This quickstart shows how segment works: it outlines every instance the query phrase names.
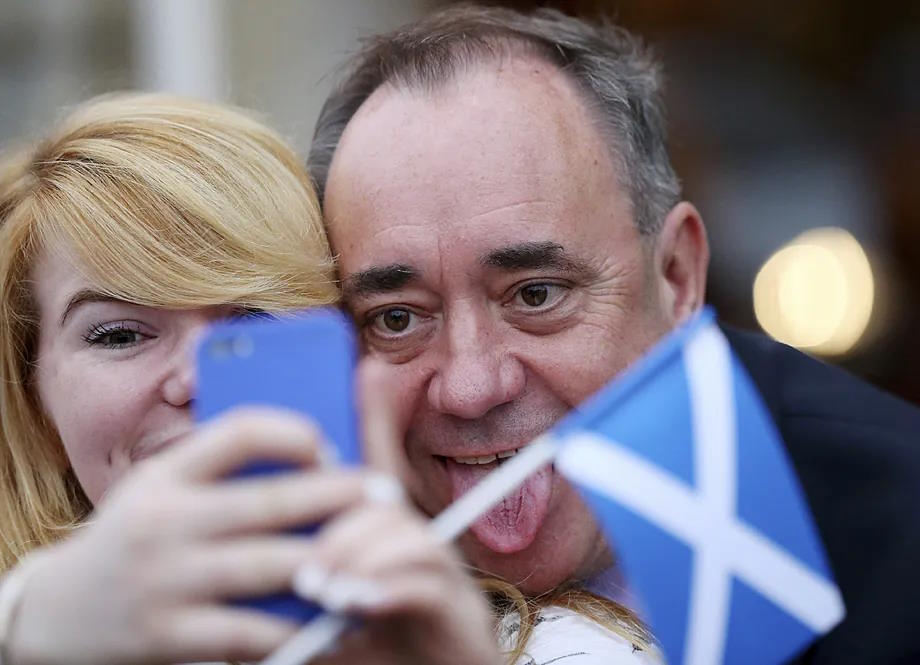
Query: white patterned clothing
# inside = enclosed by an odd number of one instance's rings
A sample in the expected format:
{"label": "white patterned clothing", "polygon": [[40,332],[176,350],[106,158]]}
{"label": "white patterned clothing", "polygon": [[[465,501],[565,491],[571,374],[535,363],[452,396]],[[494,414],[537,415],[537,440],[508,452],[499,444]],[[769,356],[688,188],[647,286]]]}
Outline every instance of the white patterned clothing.
{"label": "white patterned clothing", "polygon": [[[586,616],[563,607],[549,606],[541,610],[522,656],[516,661],[515,665],[662,665],[664,661],[657,651],[650,652],[633,643],[625,637],[598,624]],[[499,646],[504,651],[510,651],[514,648],[520,628],[520,618],[515,612],[503,618],[499,627]]]}

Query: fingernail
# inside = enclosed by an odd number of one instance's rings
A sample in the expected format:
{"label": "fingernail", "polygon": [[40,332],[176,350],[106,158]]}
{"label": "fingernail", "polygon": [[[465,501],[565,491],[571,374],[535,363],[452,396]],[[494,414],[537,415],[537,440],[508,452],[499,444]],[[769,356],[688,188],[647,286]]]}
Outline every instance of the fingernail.
{"label": "fingernail", "polygon": [[324,438],[320,438],[317,450],[317,460],[319,467],[323,468],[328,467],[334,467],[339,465],[341,460],[338,449]]}
{"label": "fingernail", "polygon": [[311,421],[307,423],[311,431],[311,436],[316,444],[316,462],[319,467],[326,467],[337,466],[340,460],[338,448],[332,444],[317,424]]}
{"label": "fingernail", "polygon": [[405,493],[402,486],[396,478],[391,475],[378,472],[374,472],[369,475],[366,480],[364,486],[364,492],[367,499],[372,502],[376,503],[391,504],[400,503],[405,500]]}
{"label": "fingernail", "polygon": [[353,608],[372,607],[378,605],[385,600],[385,593],[380,585],[371,581],[346,575],[335,575],[330,577],[318,600],[323,607],[332,612],[343,612]]}
{"label": "fingernail", "polygon": [[312,564],[306,564],[297,570],[292,581],[292,587],[296,594],[306,599],[311,600],[318,601],[330,579],[330,574],[326,569]]}

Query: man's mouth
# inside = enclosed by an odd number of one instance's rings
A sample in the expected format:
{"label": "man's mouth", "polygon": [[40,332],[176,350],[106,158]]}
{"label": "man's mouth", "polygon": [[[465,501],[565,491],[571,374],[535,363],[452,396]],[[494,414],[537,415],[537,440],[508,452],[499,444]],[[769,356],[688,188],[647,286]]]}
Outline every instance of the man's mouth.
{"label": "man's mouth", "polygon": [[[553,483],[553,469],[548,465],[530,476],[517,488],[475,522],[471,528],[473,535],[486,547],[496,552],[510,554],[524,550],[532,544],[548,512]],[[443,464],[451,484],[452,500],[455,501],[506,460],[514,456],[522,448],[516,448],[490,454],[471,456],[438,456]]]}
{"label": "man's mouth", "polygon": [[482,465],[489,464],[496,461],[502,461],[514,456],[521,449],[519,448],[488,455],[460,457],[451,457],[447,458],[459,464],[470,465]]}

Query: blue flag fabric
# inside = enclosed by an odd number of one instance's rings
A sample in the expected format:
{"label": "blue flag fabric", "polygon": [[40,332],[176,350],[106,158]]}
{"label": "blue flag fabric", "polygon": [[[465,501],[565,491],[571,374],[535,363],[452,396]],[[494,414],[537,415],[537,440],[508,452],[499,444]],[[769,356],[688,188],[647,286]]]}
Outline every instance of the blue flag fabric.
{"label": "blue flag fabric", "polygon": [[577,487],[598,521],[641,604],[640,614],[648,621],[669,663],[691,665],[781,663],[835,626],[844,617],[844,607],[804,497],[777,430],[750,379],[708,310],[664,339],[645,356],[552,430],[561,447],[555,467]]}

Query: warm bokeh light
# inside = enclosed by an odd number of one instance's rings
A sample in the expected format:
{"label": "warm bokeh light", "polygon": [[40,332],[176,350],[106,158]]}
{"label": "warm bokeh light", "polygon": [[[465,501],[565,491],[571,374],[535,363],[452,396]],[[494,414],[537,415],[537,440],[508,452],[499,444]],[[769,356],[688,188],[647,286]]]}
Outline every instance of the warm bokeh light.
{"label": "warm bokeh light", "polygon": [[856,239],[848,232],[839,228],[828,227],[815,229],[802,234],[772,255],[759,271],[754,284],[754,305],[756,318],[764,330],[776,339],[796,347],[824,355],[844,354],[853,348],[866,330],[872,311],[875,287],[871,268],[866,254]]}

